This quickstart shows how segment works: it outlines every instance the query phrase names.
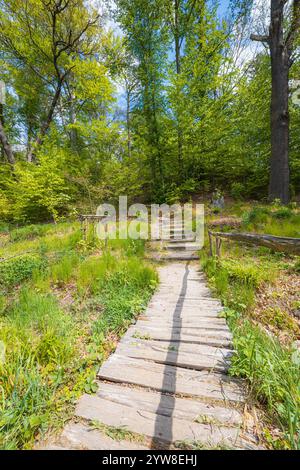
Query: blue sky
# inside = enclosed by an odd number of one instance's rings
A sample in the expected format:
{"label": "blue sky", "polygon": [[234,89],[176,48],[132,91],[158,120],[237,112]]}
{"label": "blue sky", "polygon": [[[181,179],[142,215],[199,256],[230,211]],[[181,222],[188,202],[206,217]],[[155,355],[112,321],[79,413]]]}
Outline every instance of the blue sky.
{"label": "blue sky", "polygon": [[219,8],[220,14],[224,14],[226,11],[227,7],[229,3],[229,0],[220,0],[220,6]]}

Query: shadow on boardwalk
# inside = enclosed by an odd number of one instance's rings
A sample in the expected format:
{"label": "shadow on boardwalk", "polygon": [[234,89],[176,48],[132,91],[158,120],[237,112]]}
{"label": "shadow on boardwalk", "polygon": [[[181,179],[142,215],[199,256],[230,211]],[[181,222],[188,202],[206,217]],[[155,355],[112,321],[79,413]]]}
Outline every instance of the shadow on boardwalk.
{"label": "shadow on boardwalk", "polygon": [[[169,345],[169,350],[166,357],[163,377],[162,390],[170,389],[170,394],[166,395],[162,391],[159,405],[156,412],[157,416],[155,423],[155,430],[154,435],[159,436],[163,428],[164,437],[168,439],[164,446],[164,449],[169,449],[173,440],[172,429],[172,417],[175,405],[176,379],[176,366],[171,365],[178,356],[180,344],[180,336],[178,339],[178,330],[181,330],[182,324],[182,318],[181,316],[187,290],[187,283],[189,272],[189,262],[187,262],[185,268],[185,272],[183,277],[181,290],[172,317],[172,328],[171,337]],[[156,442],[154,438],[151,443],[151,448],[156,448]],[[166,420],[166,415],[171,419]]]}

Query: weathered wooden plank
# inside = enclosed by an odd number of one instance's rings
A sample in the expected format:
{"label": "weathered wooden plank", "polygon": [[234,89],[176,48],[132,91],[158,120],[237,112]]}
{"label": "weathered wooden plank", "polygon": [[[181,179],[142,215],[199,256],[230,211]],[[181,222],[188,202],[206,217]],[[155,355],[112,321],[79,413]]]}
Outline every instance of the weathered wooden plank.
{"label": "weathered wooden plank", "polygon": [[231,408],[226,408],[219,406],[205,403],[191,399],[177,397],[143,389],[136,389],[129,386],[125,386],[103,382],[100,382],[97,394],[98,397],[130,407],[140,410],[145,410],[154,413],[160,414],[178,419],[190,420],[192,422],[201,422],[205,424],[211,423],[214,424],[218,423],[222,425],[231,426],[240,425],[243,419],[241,413],[235,409]]}
{"label": "weathered wooden plank", "polygon": [[143,322],[143,326],[140,321],[136,323],[138,324],[132,326],[127,332],[130,336],[134,331],[141,332],[160,332],[165,333],[169,335],[176,334],[193,338],[193,342],[197,342],[197,338],[205,337],[210,338],[223,339],[232,340],[232,335],[230,331],[216,328],[217,329],[194,328],[182,327],[180,326],[176,327],[172,325],[165,325],[161,327],[155,323],[151,324],[148,322]]}
{"label": "weathered wooden plank", "polygon": [[141,338],[124,335],[120,343],[123,346],[127,345],[128,347],[132,347],[131,346],[143,349],[146,348],[153,351],[158,352],[158,351],[164,353],[165,355],[173,352],[178,354],[183,353],[191,353],[197,356],[210,356],[214,358],[217,357],[221,359],[226,358],[230,358],[233,353],[231,350],[224,348],[216,347],[205,344],[206,345],[201,344],[181,343],[174,344],[166,340],[162,340],[158,342],[150,339]]}
{"label": "weathered wooden plank", "polygon": [[283,237],[279,237],[267,234],[263,235],[262,234],[246,233],[236,233],[214,232],[209,232],[211,237],[212,236],[219,238],[229,239],[235,241],[257,246],[263,246],[271,249],[276,251],[280,251],[293,254],[300,254],[300,238]]}
{"label": "weathered wooden plank", "polygon": [[203,444],[209,446],[216,446],[220,445],[235,446],[239,437],[239,428],[201,424],[162,415],[143,410],[139,410],[103,399],[97,396],[87,395],[83,395],[76,408],[76,416],[90,420],[97,420],[109,426],[114,426],[123,427],[129,431],[137,433],[159,441],[171,443],[188,440],[201,442]]}
{"label": "weathered wooden plank", "polygon": [[62,434],[60,441],[66,448],[78,450],[143,450],[148,448],[136,442],[124,441],[119,441],[111,438],[101,433],[101,432],[81,423],[71,423],[66,426]]}
{"label": "weathered wooden plank", "polygon": [[244,392],[241,381],[237,381],[225,375],[211,371],[201,370],[202,371],[179,368],[169,365],[165,365],[147,361],[142,359],[135,359],[114,353],[101,367],[98,374],[99,379],[141,386],[162,392],[171,393],[199,398],[208,402],[217,402],[223,405],[227,402],[241,402],[244,398]]}
{"label": "weathered wooden plank", "polygon": [[210,330],[229,331],[229,329],[224,320],[220,319],[216,319],[200,318],[196,320],[185,318],[178,320],[159,318],[153,318],[145,316],[141,316],[137,324],[139,327],[146,326],[154,326],[161,327],[165,326],[169,328],[182,328]]}
{"label": "weathered wooden plank", "polygon": [[197,344],[206,344],[217,347],[222,347],[230,349],[232,348],[232,343],[230,338],[227,339],[220,336],[209,335],[208,333],[200,335],[187,335],[181,332],[180,329],[174,331],[173,329],[165,329],[146,327],[142,328],[135,327],[131,327],[128,331],[125,336],[141,338],[150,339],[157,341],[166,341],[186,343]]}
{"label": "weathered wooden plank", "polygon": [[158,345],[139,344],[131,345],[120,343],[117,348],[116,353],[133,358],[146,360],[168,365],[174,365],[178,367],[188,368],[198,370],[214,370],[224,372],[228,370],[230,362],[230,353],[223,357],[218,354],[195,354],[188,352],[175,351],[171,350],[167,351]]}
{"label": "weathered wooden plank", "polygon": [[205,310],[196,309],[193,307],[183,309],[172,306],[167,308],[162,308],[158,311],[155,309],[147,310],[147,314],[144,314],[140,317],[145,319],[152,318],[162,318],[174,319],[172,318],[178,319],[187,318],[192,319],[205,318],[209,319],[210,318],[221,318],[222,309],[217,310],[215,309],[209,309]]}

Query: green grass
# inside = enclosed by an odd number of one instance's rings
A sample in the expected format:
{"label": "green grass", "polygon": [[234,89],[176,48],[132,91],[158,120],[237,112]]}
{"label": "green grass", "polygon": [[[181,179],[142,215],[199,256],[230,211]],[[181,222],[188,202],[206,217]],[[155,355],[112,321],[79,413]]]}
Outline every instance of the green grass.
{"label": "green grass", "polygon": [[282,430],[282,438],[275,442],[270,438],[270,445],[280,448],[300,449],[300,353],[292,346],[282,346],[277,339],[270,336],[250,321],[249,314],[254,304],[256,289],[268,280],[270,274],[270,279],[276,275],[276,258],[271,261],[270,256],[267,261],[262,258],[256,267],[254,259],[251,267],[244,265],[244,259],[222,259],[208,258],[204,252],[202,258],[202,265],[208,277],[210,283],[227,308],[225,310],[225,315],[233,332],[235,353],[230,371],[232,375],[246,378],[250,385],[252,396],[259,400],[266,408],[271,421]]}
{"label": "green grass", "polygon": [[35,254],[18,256],[0,265],[0,449],[22,449],[31,448],[36,437],[44,434],[47,430],[60,428],[72,412],[76,400],[83,392],[92,393],[96,391],[95,376],[100,364],[114,346],[116,338],[123,333],[131,322],[145,307],[157,282],[157,276],[153,268],[145,263],[142,257],[144,243],[124,240],[108,244],[107,250],[91,233],[86,241],[82,241],[78,224],[59,224],[40,228],[27,230],[23,228],[2,245],[1,253],[6,257],[21,253],[29,248],[35,250]]}

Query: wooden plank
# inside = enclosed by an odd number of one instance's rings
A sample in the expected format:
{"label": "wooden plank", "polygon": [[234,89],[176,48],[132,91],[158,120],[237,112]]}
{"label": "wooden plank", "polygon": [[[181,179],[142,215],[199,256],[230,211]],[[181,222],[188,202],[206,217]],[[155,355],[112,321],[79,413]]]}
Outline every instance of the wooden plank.
{"label": "wooden plank", "polygon": [[229,341],[232,339],[232,333],[228,330],[211,329],[199,328],[195,328],[175,327],[166,325],[161,328],[159,325],[155,324],[151,325],[146,321],[142,327],[141,322],[137,322],[137,324],[131,327],[126,334],[131,336],[134,332],[157,333],[161,332],[169,336],[176,335],[183,337],[186,336],[191,338],[193,340],[190,342],[197,342],[197,338],[208,338],[225,339]]}
{"label": "wooden plank", "polygon": [[97,396],[85,395],[80,399],[76,409],[76,415],[87,420],[97,420],[109,426],[123,427],[129,431],[141,434],[155,440],[171,443],[188,440],[200,442],[205,445],[210,446],[225,445],[234,447],[238,441],[239,435],[239,428],[231,428],[223,426],[219,426],[195,423],[188,421],[150,412],[145,410],[139,410],[103,399]]}
{"label": "wooden plank", "polygon": [[69,447],[70,449],[85,450],[144,450],[148,448],[136,442],[124,441],[125,440],[120,441],[113,439],[101,433],[101,432],[81,423],[71,423],[66,426],[62,434],[60,441],[65,447]]}
{"label": "wooden plank", "polygon": [[278,251],[294,254],[300,254],[300,238],[283,237],[279,237],[267,234],[241,233],[210,232],[209,232],[212,237],[218,238],[222,238],[244,243],[249,245],[262,246],[269,248],[273,250]]}
{"label": "wooden plank", "polygon": [[213,355],[195,354],[188,352],[166,351],[157,345],[151,346],[146,344],[140,345],[130,345],[119,343],[116,352],[122,355],[137,359],[142,359],[168,365],[174,365],[178,367],[188,368],[198,370],[214,370],[224,372],[228,370],[230,362],[229,359],[229,354],[223,358],[217,354]]}
{"label": "wooden plank", "polygon": [[98,373],[98,378],[100,379],[145,387],[161,392],[172,393],[199,398],[208,402],[217,402],[223,405],[227,402],[241,402],[244,398],[244,392],[241,383],[223,374],[204,370],[200,371],[185,369],[179,369],[170,365],[164,365],[144,360],[139,360],[127,357],[114,353],[101,367]]}
{"label": "wooden plank", "polygon": [[171,319],[175,318],[176,319],[190,319],[207,318],[205,319],[214,318],[222,318],[220,317],[222,310],[221,308],[218,312],[214,309],[206,310],[195,309],[194,307],[181,309],[182,308],[171,307],[169,308],[162,308],[158,311],[155,309],[147,310],[146,314],[142,314],[140,318],[146,318],[144,319],[155,318],[162,318],[160,317]]}
{"label": "wooden plank", "polygon": [[137,323],[138,327],[147,326],[152,326],[174,328],[182,328],[210,330],[229,331],[229,329],[225,321],[219,321],[219,319],[214,319],[200,318],[196,320],[194,319],[183,318],[178,320],[160,318],[156,318],[146,317],[143,316]]}
{"label": "wooden plank", "polygon": [[232,348],[232,343],[230,338],[228,339],[225,338],[212,336],[207,333],[203,335],[187,335],[180,332],[180,330],[173,331],[172,329],[163,329],[157,328],[145,327],[141,329],[137,327],[134,327],[129,329],[125,336],[149,339],[157,341],[166,341],[186,343],[195,344],[206,344],[217,347]]}
{"label": "wooden plank", "polygon": [[219,406],[205,403],[191,399],[174,397],[174,396],[164,394],[143,389],[137,389],[129,386],[125,386],[103,382],[99,382],[99,387],[97,393],[98,397],[130,407],[155,413],[179,419],[189,420],[193,422],[203,422],[207,424],[209,422],[216,424],[216,422],[228,426],[242,425],[242,414],[234,408],[226,408]]}
{"label": "wooden plank", "polygon": [[129,346],[129,347],[133,346],[139,348],[147,348],[156,351],[160,351],[165,354],[169,354],[170,351],[178,354],[181,353],[190,353],[194,354],[198,356],[207,356],[223,358],[230,358],[234,351],[224,348],[216,347],[205,344],[178,343],[174,344],[167,340],[156,341],[150,340],[152,339],[136,338],[130,336],[124,335],[120,343],[120,344]]}

